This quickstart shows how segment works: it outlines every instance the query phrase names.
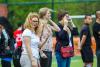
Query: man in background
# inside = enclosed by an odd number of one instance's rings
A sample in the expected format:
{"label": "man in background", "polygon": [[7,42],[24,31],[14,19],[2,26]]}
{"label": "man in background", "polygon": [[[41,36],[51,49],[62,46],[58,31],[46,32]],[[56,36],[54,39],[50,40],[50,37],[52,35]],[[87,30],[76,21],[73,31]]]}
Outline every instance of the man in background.
{"label": "man in background", "polygon": [[93,25],[93,33],[96,43],[96,50],[97,62],[97,67],[100,67],[100,10],[98,11],[96,11],[96,21]]}

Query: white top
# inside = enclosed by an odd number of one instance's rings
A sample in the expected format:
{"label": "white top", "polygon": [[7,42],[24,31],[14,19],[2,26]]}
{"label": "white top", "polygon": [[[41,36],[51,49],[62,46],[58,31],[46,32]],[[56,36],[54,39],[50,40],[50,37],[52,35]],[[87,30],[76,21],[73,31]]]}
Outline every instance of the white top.
{"label": "white top", "polygon": [[38,49],[39,43],[40,41],[38,36],[36,36],[36,34],[32,32],[30,31],[32,30],[26,29],[25,29],[22,34],[22,46],[23,50],[22,54],[27,54],[26,46],[25,46],[23,38],[25,36],[29,36],[31,39],[31,44],[30,44],[32,52],[33,57],[37,58],[38,60],[39,58],[39,47]]}

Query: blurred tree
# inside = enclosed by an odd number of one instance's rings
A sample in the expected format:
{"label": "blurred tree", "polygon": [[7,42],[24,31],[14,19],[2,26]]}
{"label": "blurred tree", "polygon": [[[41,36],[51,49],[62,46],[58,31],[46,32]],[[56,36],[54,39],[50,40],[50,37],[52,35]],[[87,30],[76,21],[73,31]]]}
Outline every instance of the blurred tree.
{"label": "blurred tree", "polygon": [[[39,9],[43,7],[47,7],[52,8],[57,12],[54,12],[53,18],[55,19],[53,20],[57,22],[57,13],[59,9],[66,9],[70,14],[71,15],[83,15],[88,13],[90,14],[94,14],[96,10],[100,10],[99,2],[100,2],[99,0],[54,0],[54,7],[52,7],[52,0],[7,0],[8,5],[9,13],[8,17],[10,21],[14,27],[15,30],[17,27],[17,23],[24,23],[27,15],[30,11],[33,11],[38,12]],[[75,24],[79,27],[77,28],[80,28],[82,24],[81,21],[83,19],[77,20],[79,19],[74,19]],[[0,0],[0,3],[4,3],[6,1],[4,0]]]}

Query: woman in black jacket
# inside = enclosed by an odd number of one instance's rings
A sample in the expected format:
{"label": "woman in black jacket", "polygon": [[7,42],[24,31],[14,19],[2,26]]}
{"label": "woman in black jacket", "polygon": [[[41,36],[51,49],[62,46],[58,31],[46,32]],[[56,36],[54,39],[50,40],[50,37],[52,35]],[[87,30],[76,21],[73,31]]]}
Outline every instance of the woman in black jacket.
{"label": "woman in black jacket", "polygon": [[73,45],[74,47],[73,42],[73,35],[78,35],[77,29],[73,23],[71,22],[70,21],[71,25],[70,28],[68,24],[69,22],[69,17],[68,12],[64,11],[60,11],[58,14],[59,25],[58,23],[58,25],[61,30],[62,31],[56,32],[56,39],[57,41],[55,51],[57,61],[58,65],[58,67],[70,67],[70,65],[71,57],[65,58],[63,58],[60,51],[62,45],[63,46],[70,46],[74,48]]}
{"label": "woman in black jacket", "polygon": [[2,67],[11,67],[12,51],[13,47],[13,34],[12,36],[13,31],[11,26],[7,19],[3,17],[0,17],[0,53],[1,63]]}

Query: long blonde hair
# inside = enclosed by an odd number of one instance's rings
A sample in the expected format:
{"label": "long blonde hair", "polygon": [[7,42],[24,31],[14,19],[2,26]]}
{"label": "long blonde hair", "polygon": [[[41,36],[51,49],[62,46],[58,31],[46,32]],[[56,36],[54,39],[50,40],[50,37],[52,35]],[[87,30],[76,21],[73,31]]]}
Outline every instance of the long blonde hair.
{"label": "long blonde hair", "polygon": [[46,7],[44,7],[40,9],[39,12],[39,18],[42,18],[42,20],[45,15],[46,15],[47,11],[53,12],[51,11],[53,10]]}
{"label": "long blonde hair", "polygon": [[[31,21],[32,23],[32,18],[36,17],[36,19],[37,17],[39,22],[39,17],[37,13],[35,12],[30,12],[28,15],[24,24],[24,28],[27,29],[25,28],[32,30],[32,26]],[[37,29],[36,27],[35,31],[35,33]]]}

